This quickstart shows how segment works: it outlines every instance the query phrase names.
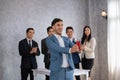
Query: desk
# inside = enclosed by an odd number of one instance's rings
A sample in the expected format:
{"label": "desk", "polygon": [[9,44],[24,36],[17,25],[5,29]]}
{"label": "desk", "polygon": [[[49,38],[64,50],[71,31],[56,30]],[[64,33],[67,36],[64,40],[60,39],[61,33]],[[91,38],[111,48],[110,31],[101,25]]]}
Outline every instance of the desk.
{"label": "desk", "polygon": [[[46,75],[50,75],[50,70],[44,68],[41,68],[37,69],[33,69],[34,77],[38,76],[37,75],[37,74]],[[73,73],[74,76],[79,75],[85,75],[86,76],[86,80],[88,80],[88,78],[89,70],[78,69],[74,69],[74,75]]]}

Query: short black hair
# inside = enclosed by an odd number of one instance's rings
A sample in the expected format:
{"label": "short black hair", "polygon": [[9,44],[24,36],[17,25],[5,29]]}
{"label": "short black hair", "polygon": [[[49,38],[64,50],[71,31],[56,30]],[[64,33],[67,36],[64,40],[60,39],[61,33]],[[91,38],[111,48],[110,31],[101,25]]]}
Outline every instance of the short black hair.
{"label": "short black hair", "polygon": [[51,26],[55,25],[55,23],[62,21],[64,21],[62,19],[58,18],[54,18],[52,22],[51,21]]}
{"label": "short black hair", "polygon": [[52,27],[50,25],[47,29],[47,31],[48,33],[51,28],[52,30]]}
{"label": "short black hair", "polygon": [[29,30],[33,30],[34,32],[34,29],[32,28],[27,28],[26,31],[27,34],[29,31]]}
{"label": "short black hair", "polygon": [[66,29],[66,33],[68,29],[72,29],[74,31],[73,27],[72,26],[68,26]]}

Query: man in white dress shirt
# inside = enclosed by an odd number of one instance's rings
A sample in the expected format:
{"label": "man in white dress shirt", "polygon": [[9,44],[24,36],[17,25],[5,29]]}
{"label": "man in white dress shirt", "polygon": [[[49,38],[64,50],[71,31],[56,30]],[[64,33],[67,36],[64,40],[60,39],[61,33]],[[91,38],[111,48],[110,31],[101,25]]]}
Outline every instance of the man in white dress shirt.
{"label": "man in white dress shirt", "polygon": [[50,63],[51,61],[50,66],[50,80],[73,80],[73,72],[74,66],[72,58],[71,53],[78,52],[79,52],[79,49],[77,45],[75,45],[72,43],[71,42],[67,37],[62,36],[63,24],[63,20],[59,19],[60,18],[56,18],[52,21],[51,26],[52,26],[55,33],[54,35],[47,38],[46,41],[48,48],[50,52]]}

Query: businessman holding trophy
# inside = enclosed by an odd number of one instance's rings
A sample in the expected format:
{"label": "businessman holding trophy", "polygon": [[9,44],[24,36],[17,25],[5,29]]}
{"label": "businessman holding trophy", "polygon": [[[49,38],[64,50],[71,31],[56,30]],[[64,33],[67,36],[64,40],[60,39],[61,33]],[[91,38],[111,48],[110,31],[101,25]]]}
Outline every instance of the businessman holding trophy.
{"label": "businessman holding trophy", "polygon": [[54,35],[51,36],[46,39],[46,41],[48,48],[50,52],[50,72],[51,70],[50,75],[50,80],[73,80],[73,72],[74,66],[71,54],[75,52],[79,52],[79,49],[77,45],[72,43],[67,37],[62,36],[63,24],[63,20],[58,18],[54,18],[51,24],[51,25],[54,31]]}

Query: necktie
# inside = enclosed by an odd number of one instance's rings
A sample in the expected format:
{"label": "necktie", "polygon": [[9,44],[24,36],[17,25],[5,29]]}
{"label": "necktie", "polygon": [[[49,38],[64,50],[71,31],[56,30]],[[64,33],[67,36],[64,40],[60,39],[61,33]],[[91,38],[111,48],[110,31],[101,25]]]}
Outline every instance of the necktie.
{"label": "necktie", "polygon": [[32,47],[31,42],[31,40],[29,40],[29,46]]}

